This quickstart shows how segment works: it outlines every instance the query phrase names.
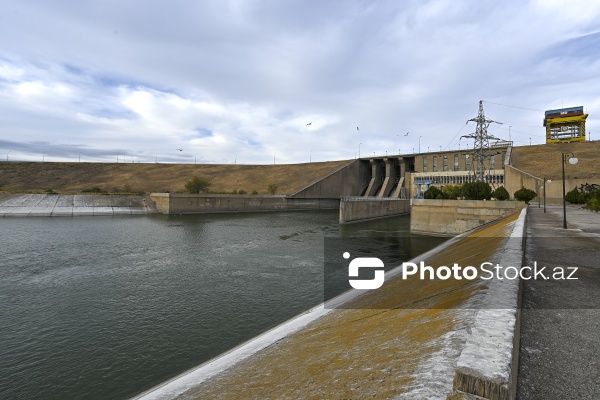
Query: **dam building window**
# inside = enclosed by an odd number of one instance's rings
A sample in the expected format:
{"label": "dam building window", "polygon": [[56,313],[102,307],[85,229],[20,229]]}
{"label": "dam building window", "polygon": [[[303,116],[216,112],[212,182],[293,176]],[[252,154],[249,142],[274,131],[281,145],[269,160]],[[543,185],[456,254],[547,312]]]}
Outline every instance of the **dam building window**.
{"label": "dam building window", "polygon": [[490,158],[490,169],[495,169],[495,157],[493,154]]}
{"label": "dam building window", "polygon": [[459,158],[458,154],[454,154],[454,170],[460,170],[459,165]]}
{"label": "dam building window", "polygon": [[427,157],[423,157],[423,172],[428,172],[428,162]]}
{"label": "dam building window", "polygon": [[433,156],[433,172],[437,172],[438,170],[437,160],[438,156]]}
{"label": "dam building window", "polygon": [[466,155],[465,156],[465,170],[469,170],[470,168],[470,155],[468,154]]}
{"label": "dam building window", "polygon": [[445,155],[443,157],[443,171],[448,171],[448,157],[449,156]]}

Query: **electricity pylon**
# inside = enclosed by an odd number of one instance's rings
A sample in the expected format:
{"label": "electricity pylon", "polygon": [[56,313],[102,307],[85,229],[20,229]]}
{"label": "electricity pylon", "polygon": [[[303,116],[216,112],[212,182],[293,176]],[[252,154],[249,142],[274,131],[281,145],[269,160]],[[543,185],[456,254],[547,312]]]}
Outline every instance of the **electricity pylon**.
{"label": "electricity pylon", "polygon": [[479,102],[479,111],[477,117],[469,120],[466,122],[476,122],[477,124],[475,133],[461,136],[461,138],[470,138],[474,139],[473,154],[474,158],[471,164],[471,170],[473,173],[476,181],[485,181],[485,168],[484,161],[486,157],[494,155],[490,151],[489,139],[496,140],[502,140],[494,136],[488,134],[487,130],[490,124],[493,123],[502,124],[502,123],[485,118],[481,99]]}

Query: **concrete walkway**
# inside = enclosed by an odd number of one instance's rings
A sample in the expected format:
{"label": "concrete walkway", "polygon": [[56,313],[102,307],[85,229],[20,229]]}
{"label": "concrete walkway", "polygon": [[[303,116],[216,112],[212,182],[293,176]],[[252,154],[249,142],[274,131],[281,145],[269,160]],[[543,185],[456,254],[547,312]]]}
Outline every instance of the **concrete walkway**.
{"label": "concrete walkway", "polygon": [[548,205],[546,213],[535,205],[530,205],[529,210],[526,265],[531,266],[535,260],[539,267],[544,266],[551,276],[553,268],[579,267],[575,275],[579,280],[562,281],[552,280],[524,280],[521,325],[521,345],[518,387],[518,400],[533,399],[600,399],[600,214],[571,206],[567,210],[568,230],[562,229],[563,220],[562,207]]}

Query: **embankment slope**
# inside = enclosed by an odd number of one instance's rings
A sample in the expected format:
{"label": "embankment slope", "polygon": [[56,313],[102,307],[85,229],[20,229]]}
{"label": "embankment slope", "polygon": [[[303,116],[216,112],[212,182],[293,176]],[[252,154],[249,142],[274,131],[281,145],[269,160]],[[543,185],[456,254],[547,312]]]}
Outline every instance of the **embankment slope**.
{"label": "embankment slope", "polygon": [[222,192],[231,192],[235,190],[244,190],[250,193],[256,191],[262,194],[267,194],[270,183],[278,186],[277,194],[290,194],[348,164],[351,160],[336,161],[298,164],[270,165],[167,164],[103,163],[74,163],[4,162],[0,163],[0,190],[10,192],[41,192],[52,190],[61,193],[76,193],[96,187],[109,192],[170,192],[183,191],[185,182],[196,176],[211,180],[211,191]]}
{"label": "embankment slope", "polygon": [[562,180],[561,153],[574,153],[579,160],[577,164],[568,166],[565,170],[566,179],[583,179],[597,177],[599,176],[598,161],[598,156],[600,153],[600,141],[590,141],[586,142],[559,143],[529,146],[513,147],[510,165],[535,176],[550,178],[554,180]]}

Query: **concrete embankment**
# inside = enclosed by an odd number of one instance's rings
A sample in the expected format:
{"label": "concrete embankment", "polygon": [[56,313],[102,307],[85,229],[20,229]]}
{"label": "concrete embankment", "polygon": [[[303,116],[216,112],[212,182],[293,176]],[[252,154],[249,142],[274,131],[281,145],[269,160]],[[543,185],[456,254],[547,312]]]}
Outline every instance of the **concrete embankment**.
{"label": "concrete embankment", "polygon": [[[406,280],[399,278],[403,268],[399,267],[386,273],[385,284],[378,290],[367,292],[349,291],[328,303],[328,307],[318,306],[238,347],[138,396],[142,399],[332,398],[465,398],[512,399],[515,341],[518,336],[518,282],[505,286],[462,280]],[[413,262],[423,261],[436,269],[458,262],[462,265],[479,265],[484,262],[504,262],[521,267],[524,212],[490,224],[474,232],[451,239],[435,249],[416,258]],[[508,311],[494,310],[494,301],[499,298]],[[519,239],[510,241],[511,235]]]}
{"label": "concrete embankment", "polygon": [[340,224],[365,221],[375,219],[388,217],[407,214],[410,212],[410,207],[409,200],[394,198],[364,197],[343,197],[340,201],[340,213],[339,220]]}
{"label": "concrete embankment", "polygon": [[138,195],[70,195],[48,194],[0,194],[0,216],[9,217],[34,216],[99,216],[145,214],[157,212],[152,203],[146,196]]}
{"label": "concrete embankment", "polygon": [[284,195],[232,195],[210,194],[192,194],[152,193],[150,197],[159,212],[166,214],[189,214],[212,213],[241,212],[270,211],[311,210],[330,209],[337,209],[339,205],[339,199],[329,199],[291,198]]}
{"label": "concrete embankment", "polygon": [[525,206],[524,202],[514,201],[456,200],[413,199],[411,209],[411,232],[427,234],[446,235],[451,236],[466,232],[519,211]]}

